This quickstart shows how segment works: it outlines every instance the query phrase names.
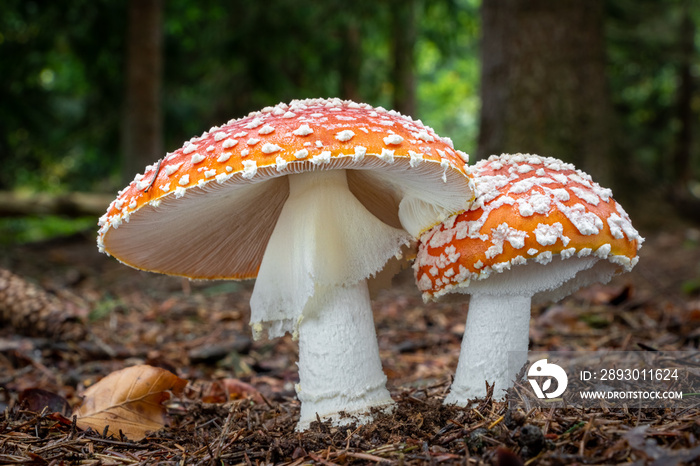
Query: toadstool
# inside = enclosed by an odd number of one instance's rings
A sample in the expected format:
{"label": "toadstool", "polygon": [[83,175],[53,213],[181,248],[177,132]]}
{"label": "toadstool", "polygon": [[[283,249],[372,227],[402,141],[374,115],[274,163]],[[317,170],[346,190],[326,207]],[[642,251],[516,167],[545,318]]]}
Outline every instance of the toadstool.
{"label": "toadstool", "polygon": [[421,236],[414,268],[416,281],[426,300],[450,293],[470,294],[470,300],[464,336],[454,381],[445,403],[465,406],[469,400],[486,395],[485,381],[494,385],[494,398],[502,399],[513,374],[508,374],[508,355],[509,351],[527,352],[531,301],[556,301],[593,282],[607,282],[616,274],[631,270],[638,261],[637,253],[643,241],[624,210],[613,198],[610,190],[599,186],[588,175],[557,159],[526,154],[502,154],[476,163],[473,168],[477,189],[477,197],[469,210],[451,217]]}
{"label": "toadstool", "polygon": [[389,110],[337,99],[309,99],[269,107],[206,132],[150,167],[121,192],[100,221],[98,248],[135,268],[196,279],[244,279],[257,277],[251,299],[251,325],[256,338],[265,333],[272,338],[290,332],[299,339],[299,383],[296,390],[302,403],[298,430],[306,428],[318,416],[342,423],[340,412],[361,414],[392,403],[381,366],[366,280],[381,271],[387,261],[402,254],[402,248],[424,231],[457,212],[466,209],[473,196],[473,181],[466,166],[467,157],[421,122]]}

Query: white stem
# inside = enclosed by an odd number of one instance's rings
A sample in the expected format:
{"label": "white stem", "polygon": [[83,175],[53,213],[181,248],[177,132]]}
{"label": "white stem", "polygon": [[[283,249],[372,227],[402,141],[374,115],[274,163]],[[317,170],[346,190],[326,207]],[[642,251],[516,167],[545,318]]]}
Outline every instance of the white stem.
{"label": "white stem", "polygon": [[270,337],[278,337],[286,332],[297,333],[296,325],[308,301],[319,287],[358,283],[381,271],[388,260],[400,254],[402,246],[411,240],[404,230],[390,227],[367,210],[349,190],[345,170],[321,170],[289,176],[289,197],[283,207],[263,257],[251,300],[251,322],[256,338],[266,331]]}
{"label": "white stem", "polygon": [[404,230],[391,227],[368,211],[349,190],[346,171],[342,170],[321,170],[289,176],[289,197],[283,207],[265,252],[251,299],[251,324],[256,337],[267,331],[269,336],[279,336],[289,331],[299,338],[299,398],[301,402],[301,417],[297,429],[304,430],[316,417],[331,418],[334,424],[344,423],[339,413],[362,414],[360,422],[371,421],[370,408],[392,404],[380,362],[366,278],[382,270],[389,259],[400,254],[402,246],[411,240]]}
{"label": "white stem", "polygon": [[297,431],[308,429],[310,423],[317,419],[317,414],[322,419],[331,419],[336,426],[357,420],[339,413],[359,416],[359,421],[372,419],[368,412],[374,407],[389,407],[393,402],[385,385],[387,379],[382,369],[366,280],[353,285],[317,288],[317,292],[308,302],[299,326],[299,360],[298,365],[300,382],[296,389],[302,406]]}
{"label": "white stem", "polygon": [[529,295],[505,295],[501,296],[478,293],[471,296],[465,331],[454,381],[444,403],[466,406],[470,399],[484,397],[486,393],[485,381],[494,384],[493,399],[498,400],[504,399],[506,390],[510,387],[516,375],[509,372],[509,351],[522,351],[525,359],[528,348],[531,299]]}

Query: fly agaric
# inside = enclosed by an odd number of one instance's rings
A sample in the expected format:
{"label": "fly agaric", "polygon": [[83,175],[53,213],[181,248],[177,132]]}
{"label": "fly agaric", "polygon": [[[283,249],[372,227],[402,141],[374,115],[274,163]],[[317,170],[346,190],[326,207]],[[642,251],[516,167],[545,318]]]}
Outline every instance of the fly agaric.
{"label": "fly agaric", "polygon": [[388,260],[402,255],[402,248],[424,231],[466,207],[473,198],[473,181],[466,166],[467,156],[422,123],[392,111],[337,99],[313,99],[280,104],[212,128],[150,167],[121,192],[99,224],[98,248],[135,268],[196,279],[244,279],[257,277],[251,301],[251,324],[256,338],[265,332],[272,338],[291,331],[299,340],[299,375],[298,396],[302,403],[298,430],[304,430],[318,416],[342,423],[340,412],[366,414],[373,407],[389,406],[392,402],[381,366],[366,280],[381,271]]}
{"label": "fly agaric", "polygon": [[593,282],[608,282],[615,274],[631,270],[638,261],[637,253],[643,241],[621,206],[613,200],[611,190],[598,186],[588,175],[557,159],[526,154],[503,154],[478,162],[473,168],[477,189],[477,197],[469,210],[451,217],[421,236],[414,270],[418,286],[426,300],[450,293],[470,294],[469,311],[455,378],[445,403],[465,406],[469,400],[486,395],[485,381],[494,384],[494,398],[502,399],[511,382],[508,366],[508,351],[527,352],[531,301],[556,301]]}

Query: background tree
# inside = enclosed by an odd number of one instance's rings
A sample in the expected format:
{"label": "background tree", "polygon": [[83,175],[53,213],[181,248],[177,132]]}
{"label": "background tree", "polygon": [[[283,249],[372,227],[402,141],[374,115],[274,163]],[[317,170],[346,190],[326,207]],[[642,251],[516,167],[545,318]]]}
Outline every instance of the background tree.
{"label": "background tree", "polygon": [[130,0],[128,4],[128,26],[127,39],[126,92],[123,129],[123,148],[122,182],[127,183],[133,179],[133,174],[140,172],[145,166],[163,155],[161,98],[162,66],[162,40],[163,0]]}
{"label": "background tree", "polygon": [[344,58],[340,63],[339,71],[340,79],[340,98],[357,101],[362,101],[361,95],[360,84],[362,61],[363,57],[362,50],[362,36],[359,18],[355,15],[342,16],[342,22],[339,27],[341,36],[341,44],[340,53]]}
{"label": "background tree", "polygon": [[693,65],[698,59],[694,45],[696,33],[696,28],[691,16],[691,2],[687,0],[682,0],[680,26],[678,33],[678,48],[679,54],[677,68],[677,87],[674,105],[675,119],[678,123],[672,154],[672,181],[671,196],[674,203],[684,210],[689,208],[694,215],[700,215],[700,210],[690,198],[689,188],[693,178],[693,168],[692,159],[694,140],[693,135],[694,129],[698,129],[697,120],[697,107],[694,112],[693,101],[696,86]]}
{"label": "background tree", "polygon": [[611,185],[612,149],[611,130],[613,117],[606,79],[602,0],[579,1],[575,0],[485,0],[482,5],[482,26],[483,30],[481,91],[482,107],[478,157],[505,152],[529,152],[560,158],[571,162],[591,174],[604,185]]}
{"label": "background tree", "polygon": [[392,108],[407,115],[415,115],[416,109],[415,57],[415,49],[417,30],[416,18],[419,5],[418,0],[394,0],[391,18],[392,57],[393,61],[392,74],[393,89]]}
{"label": "background tree", "polygon": [[694,89],[694,82],[692,66],[693,60],[696,59],[694,47],[695,33],[695,27],[690,16],[689,1],[685,0],[682,7],[682,17],[678,35],[679,44],[678,85],[676,93],[675,110],[680,127],[677,133],[673,162],[674,178],[685,186],[690,179],[691,168],[690,161],[692,146],[692,101]]}

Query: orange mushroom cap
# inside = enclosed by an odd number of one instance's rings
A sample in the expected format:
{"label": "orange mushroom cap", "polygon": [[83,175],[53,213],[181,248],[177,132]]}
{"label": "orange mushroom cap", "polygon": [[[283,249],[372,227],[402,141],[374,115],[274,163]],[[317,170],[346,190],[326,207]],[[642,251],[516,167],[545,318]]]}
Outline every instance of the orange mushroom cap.
{"label": "orange mushroom cap", "polygon": [[[373,175],[348,175],[350,188],[367,208],[392,226],[400,226],[396,211],[401,200],[401,185],[398,179],[407,178],[414,186],[423,182],[434,199],[473,193],[473,181],[466,165],[468,155],[454,149],[450,139],[439,137],[430,127],[397,112],[337,99],[308,99],[270,107],[210,130],[186,142],[184,146],[149,167],[122,191],[100,220],[98,247],[126,264],[140,269],[195,278],[255,278],[267,242],[288,192],[287,183],[280,181],[285,175],[315,170],[346,169],[364,173],[375,171],[387,173],[388,186],[375,188]],[[423,231],[468,206],[468,197],[445,208],[447,215],[421,227]]]}
{"label": "orange mushroom cap", "polygon": [[528,154],[503,154],[478,162],[473,168],[477,186],[477,196],[470,210],[453,216],[421,236],[418,253],[414,266],[417,284],[426,298],[435,297],[451,291],[456,287],[465,288],[471,280],[484,280],[494,273],[500,273],[532,262],[546,264],[558,255],[563,259],[592,256],[607,260],[618,266],[616,273],[630,270],[638,261],[637,252],[644,240],[633,227],[628,215],[612,197],[612,192],[592,181],[590,176],[557,159]]}

